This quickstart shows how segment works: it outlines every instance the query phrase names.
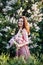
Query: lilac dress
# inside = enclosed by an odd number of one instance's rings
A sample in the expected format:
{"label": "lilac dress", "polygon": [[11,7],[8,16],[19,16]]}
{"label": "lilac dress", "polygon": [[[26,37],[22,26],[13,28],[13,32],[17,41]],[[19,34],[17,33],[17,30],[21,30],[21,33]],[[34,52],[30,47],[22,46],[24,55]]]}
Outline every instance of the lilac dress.
{"label": "lilac dress", "polygon": [[[20,30],[13,38],[15,38],[15,40],[18,44],[22,44],[29,43],[28,36],[26,29],[23,29],[21,34]],[[21,47],[21,48],[16,51],[16,55],[18,56],[22,56],[21,55],[25,57],[26,58],[28,58],[30,56],[30,52],[29,49],[28,44],[25,45]],[[13,40],[11,40],[10,43],[13,44]]]}

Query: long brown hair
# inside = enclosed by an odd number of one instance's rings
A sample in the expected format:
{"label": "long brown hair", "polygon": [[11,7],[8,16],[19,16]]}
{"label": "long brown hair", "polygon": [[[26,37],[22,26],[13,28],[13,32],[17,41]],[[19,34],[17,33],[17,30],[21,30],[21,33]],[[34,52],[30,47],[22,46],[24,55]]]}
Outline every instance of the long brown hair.
{"label": "long brown hair", "polygon": [[[19,19],[22,18],[23,20],[23,28],[25,28],[26,29],[28,34],[30,33],[30,25],[29,25],[26,17],[25,16],[21,16]],[[20,20],[18,20],[18,21],[19,21]]]}

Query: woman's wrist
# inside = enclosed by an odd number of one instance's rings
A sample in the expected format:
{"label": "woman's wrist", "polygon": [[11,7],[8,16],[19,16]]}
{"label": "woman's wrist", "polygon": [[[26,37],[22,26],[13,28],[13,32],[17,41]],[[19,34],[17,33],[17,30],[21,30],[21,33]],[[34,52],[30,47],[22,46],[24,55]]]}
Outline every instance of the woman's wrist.
{"label": "woman's wrist", "polygon": [[19,47],[22,47],[26,45],[28,45],[28,43],[24,43],[19,45],[21,46]]}

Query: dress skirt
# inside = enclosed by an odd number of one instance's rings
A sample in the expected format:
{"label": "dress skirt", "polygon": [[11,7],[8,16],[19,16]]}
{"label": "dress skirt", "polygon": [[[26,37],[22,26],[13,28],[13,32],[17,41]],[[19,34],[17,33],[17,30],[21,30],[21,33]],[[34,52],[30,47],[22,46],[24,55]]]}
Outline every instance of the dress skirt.
{"label": "dress skirt", "polygon": [[27,59],[30,55],[29,47],[26,45],[22,47],[16,51],[16,56],[21,57],[19,56],[24,56],[25,59]]}

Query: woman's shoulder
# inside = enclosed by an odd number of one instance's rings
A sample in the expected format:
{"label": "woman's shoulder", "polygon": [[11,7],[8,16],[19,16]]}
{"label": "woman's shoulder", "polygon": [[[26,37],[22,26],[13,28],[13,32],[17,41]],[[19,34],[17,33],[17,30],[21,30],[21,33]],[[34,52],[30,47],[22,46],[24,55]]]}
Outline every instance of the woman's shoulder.
{"label": "woman's shoulder", "polygon": [[24,28],[22,31],[23,34],[28,34],[26,29]]}
{"label": "woman's shoulder", "polygon": [[25,28],[24,27],[22,31],[25,32],[23,33],[27,32]]}

